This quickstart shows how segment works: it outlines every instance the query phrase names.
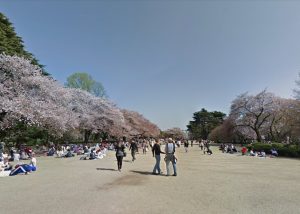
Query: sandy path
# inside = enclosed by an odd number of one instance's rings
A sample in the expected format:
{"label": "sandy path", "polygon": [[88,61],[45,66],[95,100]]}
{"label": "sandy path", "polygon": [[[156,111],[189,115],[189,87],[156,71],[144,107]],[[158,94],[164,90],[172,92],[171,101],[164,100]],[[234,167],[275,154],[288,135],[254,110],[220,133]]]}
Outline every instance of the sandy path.
{"label": "sandy path", "polygon": [[[177,213],[282,213],[300,213],[300,161],[295,159],[265,159],[223,154],[215,150],[215,154],[211,156],[204,155],[200,152],[198,147],[194,147],[186,154],[181,147],[177,152],[179,158],[178,165],[178,177],[155,176],[151,174],[155,160],[149,152],[145,155],[139,154],[136,162],[130,163],[130,156],[125,159],[122,172],[115,171],[116,165],[114,153],[110,152],[105,159],[94,161],[79,161],[78,157],[70,159],[58,159],[50,157],[39,158],[39,171],[31,175],[0,178],[0,213],[7,214],[22,214],[61,213],[65,214],[106,213],[120,213],[124,214],[131,213],[162,213],[166,214]],[[164,162],[162,162],[162,170],[166,172]]]}

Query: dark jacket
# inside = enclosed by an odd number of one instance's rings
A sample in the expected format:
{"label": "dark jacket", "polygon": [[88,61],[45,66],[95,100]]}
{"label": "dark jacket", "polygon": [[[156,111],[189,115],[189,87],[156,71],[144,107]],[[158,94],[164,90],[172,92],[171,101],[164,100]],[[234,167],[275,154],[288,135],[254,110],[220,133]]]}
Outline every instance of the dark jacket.
{"label": "dark jacket", "polygon": [[116,156],[124,156],[124,151],[125,153],[124,149],[125,151],[125,146],[123,145],[120,146],[118,145],[115,146]]}
{"label": "dark jacket", "polygon": [[165,153],[161,151],[160,145],[156,143],[153,147],[152,150],[153,157],[155,155],[160,155],[161,153],[164,154],[165,154]]}
{"label": "dark jacket", "polygon": [[136,151],[137,152],[138,151],[138,147],[136,143],[134,142],[130,144],[129,150],[132,150],[130,151],[135,152]]}

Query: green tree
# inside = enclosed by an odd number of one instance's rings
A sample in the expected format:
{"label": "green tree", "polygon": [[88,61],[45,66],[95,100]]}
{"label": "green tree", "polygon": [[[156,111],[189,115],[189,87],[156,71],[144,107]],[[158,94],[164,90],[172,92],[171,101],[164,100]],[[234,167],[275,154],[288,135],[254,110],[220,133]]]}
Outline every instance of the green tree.
{"label": "green tree", "polygon": [[89,74],[85,73],[81,72],[83,73],[78,72],[71,75],[67,78],[67,83],[64,85],[70,88],[76,88],[81,89],[87,91],[92,94],[98,97],[106,98],[107,97],[106,92],[103,86],[100,82],[95,81]]}
{"label": "green tree", "polygon": [[9,20],[4,14],[0,13],[0,53],[4,53],[7,55],[11,55],[11,56],[15,55],[26,58],[26,59],[31,60],[32,64],[37,65],[41,68],[44,75],[50,75],[44,70],[44,66],[39,64],[38,60],[32,54],[25,50],[24,42],[23,42],[22,38],[17,35],[14,28],[12,24]]}
{"label": "green tree", "polygon": [[188,126],[187,127],[190,134],[194,139],[207,139],[211,131],[219,125],[223,123],[226,114],[216,111],[210,112],[203,108],[202,107],[201,111],[195,112],[193,117],[193,121],[190,121]]}

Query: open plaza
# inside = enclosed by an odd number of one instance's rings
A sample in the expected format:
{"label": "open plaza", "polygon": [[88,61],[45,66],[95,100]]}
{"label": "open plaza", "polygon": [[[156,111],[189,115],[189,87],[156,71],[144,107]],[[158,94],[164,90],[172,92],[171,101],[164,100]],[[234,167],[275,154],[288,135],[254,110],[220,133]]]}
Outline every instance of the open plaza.
{"label": "open plaza", "polygon": [[198,146],[194,146],[186,153],[183,147],[176,150],[178,158],[177,167],[178,177],[165,176],[165,164],[163,160],[161,164],[163,175],[152,175],[152,171],[155,161],[150,151],[146,154],[137,154],[137,160],[132,163],[130,155],[124,158],[122,172],[117,171],[117,164],[114,151],[109,151],[104,159],[96,160],[79,160],[80,156],[71,158],[37,157],[38,163],[38,170],[28,175],[23,175],[1,178],[0,182],[0,201],[1,213],[10,214],[32,213],[30,214],[55,213],[73,214],[94,213],[126,214],[133,213],[163,213],[167,214],[186,213],[243,213],[281,213],[298,214],[300,209],[300,163],[298,159],[275,158],[264,158],[244,156],[237,154],[225,154],[213,147],[214,155],[204,155]]}

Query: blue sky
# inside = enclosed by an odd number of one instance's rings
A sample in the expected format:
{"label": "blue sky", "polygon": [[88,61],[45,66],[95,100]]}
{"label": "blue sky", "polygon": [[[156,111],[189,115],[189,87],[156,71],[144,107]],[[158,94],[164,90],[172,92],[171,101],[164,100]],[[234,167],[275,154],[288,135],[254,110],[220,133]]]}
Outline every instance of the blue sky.
{"label": "blue sky", "polygon": [[185,129],[194,112],[204,108],[221,111],[228,113],[231,102],[236,96],[244,92],[256,93],[266,88],[277,95],[290,98],[300,69],[300,1],[161,1],[108,1],[70,0],[34,1],[14,0],[8,1],[0,0],[0,11],[6,15],[14,25],[17,32],[24,40],[27,50],[35,54],[42,64],[46,64],[46,69],[52,76],[63,84],[68,76],[75,72],[87,72],[104,85],[111,99],[121,107],[131,109],[139,112],[163,129],[178,127]]}

